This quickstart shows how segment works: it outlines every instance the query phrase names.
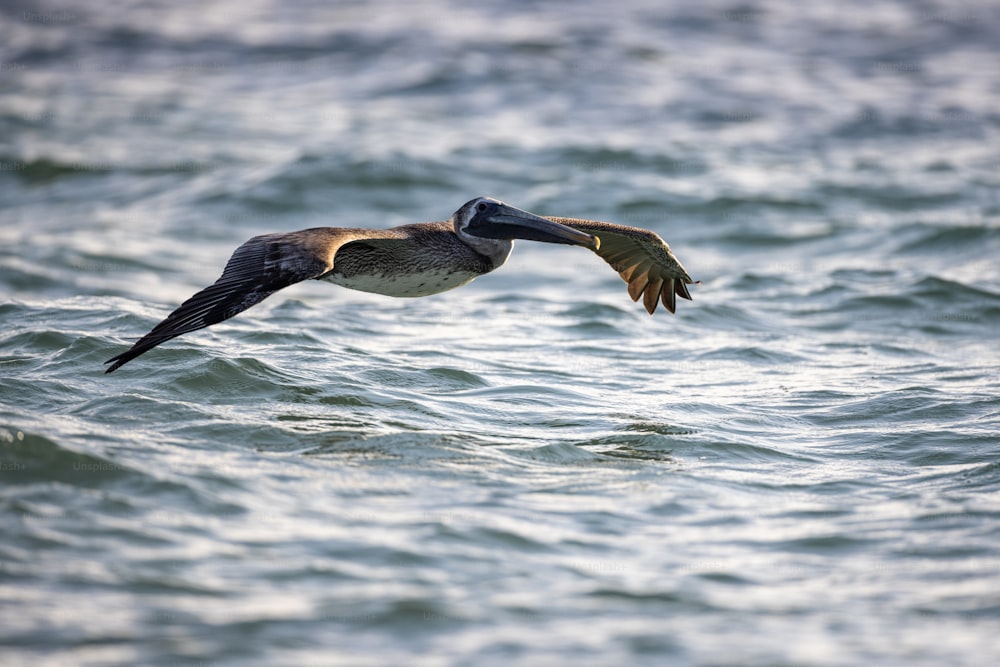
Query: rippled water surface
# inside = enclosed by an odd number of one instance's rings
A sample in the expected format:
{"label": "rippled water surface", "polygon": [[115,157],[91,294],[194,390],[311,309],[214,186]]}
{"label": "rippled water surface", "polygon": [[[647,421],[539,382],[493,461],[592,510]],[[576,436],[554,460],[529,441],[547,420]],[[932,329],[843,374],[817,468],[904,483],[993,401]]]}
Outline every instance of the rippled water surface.
{"label": "rippled water surface", "polygon": [[[204,2],[6,3],[0,17],[0,659],[2,665],[771,664],[993,665],[1000,661],[1000,39],[995,3],[569,2]],[[393,299],[310,282],[287,289],[230,322],[176,339],[106,376],[102,366],[218,274],[235,246],[255,234],[324,225],[378,227],[445,218],[481,193],[541,214],[602,219],[656,230],[700,283],[675,314],[647,315],[612,270],[584,249],[519,242],[507,266],[459,290],[421,299]]]}

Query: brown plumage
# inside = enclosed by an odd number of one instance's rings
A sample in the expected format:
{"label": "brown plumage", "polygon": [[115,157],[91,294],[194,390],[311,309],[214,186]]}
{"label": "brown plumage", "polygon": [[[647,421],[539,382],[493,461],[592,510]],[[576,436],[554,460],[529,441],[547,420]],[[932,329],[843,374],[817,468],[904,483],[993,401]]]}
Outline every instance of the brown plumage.
{"label": "brown plumage", "polygon": [[645,309],[652,315],[660,300],[671,313],[676,309],[675,295],[691,298],[685,285],[693,282],[661,237],[647,230],[597,221],[569,218],[542,218],[489,198],[477,198],[464,205],[446,222],[419,223],[382,230],[325,227],[255,236],[236,249],[216,282],[192,296],[128,350],[110,359],[107,373],[172,338],[221,322],[256,304],[274,292],[307,279],[320,279],[353,289],[400,297],[418,297],[453,289],[501,266],[507,260],[515,238],[581,246],[591,248],[614,268],[626,282],[633,301],[642,296]]}
{"label": "brown plumage", "polygon": [[674,255],[666,242],[654,232],[645,229],[604,222],[572,218],[548,217],[553,221],[596,236],[600,239],[600,248],[593,250],[616,270],[628,286],[628,293],[634,302],[642,295],[644,308],[652,315],[660,302],[673,314],[676,310],[676,296],[692,300],[686,285],[695,283]]}

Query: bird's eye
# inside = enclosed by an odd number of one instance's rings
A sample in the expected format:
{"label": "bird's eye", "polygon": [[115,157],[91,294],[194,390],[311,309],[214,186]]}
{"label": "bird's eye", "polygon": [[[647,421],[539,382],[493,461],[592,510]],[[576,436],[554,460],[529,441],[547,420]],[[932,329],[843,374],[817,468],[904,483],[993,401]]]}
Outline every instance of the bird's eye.
{"label": "bird's eye", "polygon": [[486,211],[487,207],[486,203],[482,202],[481,202],[476,207],[477,211],[481,212]]}

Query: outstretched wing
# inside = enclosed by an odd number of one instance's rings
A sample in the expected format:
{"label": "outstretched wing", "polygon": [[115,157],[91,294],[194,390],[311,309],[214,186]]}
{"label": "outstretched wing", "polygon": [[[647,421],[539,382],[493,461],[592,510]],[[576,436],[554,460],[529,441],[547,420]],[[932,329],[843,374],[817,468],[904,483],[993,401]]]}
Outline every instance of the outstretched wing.
{"label": "outstretched wing", "polygon": [[162,343],[173,338],[225,320],[255,305],[277,290],[310,278],[315,278],[330,270],[337,247],[349,239],[339,239],[330,227],[296,232],[261,235],[248,240],[233,253],[220,278],[212,285],[192,296],[142,338],[129,350],[104,362],[112,364],[105,372],[110,373],[129,361]]}
{"label": "outstretched wing", "polygon": [[660,301],[673,314],[676,309],[676,295],[690,300],[691,296],[686,285],[695,283],[674,255],[666,242],[654,232],[645,229],[583,219],[551,217],[551,220],[594,235],[600,239],[600,247],[595,252],[614,268],[628,285],[628,293],[635,302],[642,296],[644,307],[652,315]]}

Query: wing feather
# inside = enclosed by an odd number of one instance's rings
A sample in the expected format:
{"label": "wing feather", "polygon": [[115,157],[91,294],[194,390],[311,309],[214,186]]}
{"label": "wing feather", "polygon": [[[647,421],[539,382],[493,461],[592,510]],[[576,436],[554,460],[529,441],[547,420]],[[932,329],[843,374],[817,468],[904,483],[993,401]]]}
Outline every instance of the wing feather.
{"label": "wing feather", "polygon": [[659,278],[651,279],[646,287],[643,296],[643,305],[649,313],[654,312],[658,303],[663,285],[665,281]]}
{"label": "wing feather", "polygon": [[627,279],[629,281],[627,287],[629,295],[633,301],[637,301],[644,291],[649,283],[649,269],[641,269],[641,267],[631,271],[632,275]]}

